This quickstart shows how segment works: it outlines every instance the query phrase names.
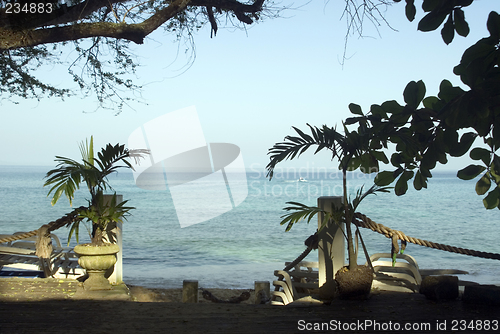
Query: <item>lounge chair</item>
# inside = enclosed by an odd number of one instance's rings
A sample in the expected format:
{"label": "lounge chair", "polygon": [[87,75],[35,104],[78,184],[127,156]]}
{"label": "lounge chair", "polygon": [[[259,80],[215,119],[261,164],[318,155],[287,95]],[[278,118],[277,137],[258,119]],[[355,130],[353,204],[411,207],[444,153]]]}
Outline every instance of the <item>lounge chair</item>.
{"label": "lounge chair", "polygon": [[[376,253],[369,258],[374,268],[374,281],[372,287],[378,288],[384,290],[418,292],[422,278],[416,261],[412,256],[405,254],[398,254],[395,266],[392,265],[392,258],[390,253]],[[286,305],[296,300],[319,292],[318,279],[318,262],[301,262],[289,271],[277,270],[273,273],[279,278],[272,282],[276,290],[271,292],[271,304],[276,305]],[[385,258],[389,259],[387,261],[381,260]],[[284,265],[288,266],[289,262]]]}
{"label": "lounge chair", "polygon": [[[370,261],[372,264],[374,271],[374,281],[371,288],[377,288],[381,290],[398,291],[418,292],[422,279],[417,262],[412,256],[405,254],[397,254],[396,261],[393,267],[392,258],[391,253],[377,253],[370,256]],[[379,260],[381,259],[389,259],[387,260]]]}
{"label": "lounge chair", "polygon": [[[8,242],[0,244],[0,270],[5,269],[16,269],[36,271],[43,271],[45,277],[66,278],[76,278],[84,274],[84,270],[78,265],[78,258],[71,248],[62,247],[59,238],[55,235],[51,233],[52,244],[53,250],[50,259],[43,261],[38,258],[35,253],[36,249],[36,236]],[[0,235],[0,239],[11,236],[13,235]],[[14,236],[20,233],[15,233]]]}
{"label": "lounge chair", "polygon": [[[414,292],[418,292],[423,278],[427,276],[442,275],[465,275],[469,272],[455,269],[420,269],[416,261],[412,256],[405,254],[398,254],[396,258],[404,261],[396,261],[395,266],[392,266],[392,258],[390,253],[379,253],[371,256],[370,259],[374,268],[375,274],[373,287],[376,287],[382,290],[393,290],[404,291],[405,288]],[[471,282],[463,281],[459,281],[459,285],[462,286],[472,284]],[[380,258],[386,258],[390,261],[381,261]]]}
{"label": "lounge chair", "polygon": [[[289,271],[277,270],[273,274],[279,278],[272,282],[276,290],[271,292],[271,305],[286,305],[296,300],[306,296],[317,293],[319,288],[318,281],[318,262],[308,262],[304,261],[299,263]],[[284,265],[288,267],[290,263],[288,262]]]}

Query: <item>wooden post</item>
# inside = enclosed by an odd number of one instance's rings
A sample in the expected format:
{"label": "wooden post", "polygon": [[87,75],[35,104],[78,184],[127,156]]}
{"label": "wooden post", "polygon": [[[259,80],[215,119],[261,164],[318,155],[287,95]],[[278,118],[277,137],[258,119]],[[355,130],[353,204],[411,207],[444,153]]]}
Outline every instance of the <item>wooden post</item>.
{"label": "wooden post", "polygon": [[183,283],[182,301],[185,303],[198,303],[198,281],[196,280],[184,280]]}
{"label": "wooden post", "polygon": [[[334,280],[334,276],[338,270],[342,268],[345,264],[345,251],[346,247],[345,238],[343,232],[345,223],[340,226],[331,221],[318,233],[319,284],[320,290],[320,298],[325,299],[330,299],[335,297],[336,284]],[[325,196],[318,198],[318,207],[328,212],[332,212],[332,204],[335,207],[340,207],[343,201],[341,196]],[[318,215],[318,229],[321,225],[325,214]]]}
{"label": "wooden post", "polygon": [[[114,227],[111,231],[115,236],[116,240],[115,243],[120,247],[120,251],[116,255],[117,261],[112,271],[107,272],[106,275],[111,284],[119,284],[123,283],[123,256],[122,233],[122,223],[113,223]],[[114,195],[104,195],[104,203],[109,203]],[[123,195],[116,195],[116,204],[123,202]],[[109,242],[109,241],[106,235],[105,239]]]}
{"label": "wooden post", "polygon": [[261,304],[263,300],[267,301],[270,297],[270,282],[268,281],[255,281],[255,304]]}

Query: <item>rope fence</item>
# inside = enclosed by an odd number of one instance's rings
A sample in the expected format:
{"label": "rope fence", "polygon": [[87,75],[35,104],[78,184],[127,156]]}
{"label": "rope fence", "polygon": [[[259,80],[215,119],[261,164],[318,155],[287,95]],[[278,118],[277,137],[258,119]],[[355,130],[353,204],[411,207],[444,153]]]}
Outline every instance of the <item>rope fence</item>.
{"label": "rope fence", "polygon": [[[454,253],[490,259],[500,260],[500,254],[479,251],[451,246],[411,237],[407,236],[403,232],[389,228],[381,224],[376,223],[365,215],[360,213],[355,214],[354,224],[359,227],[366,228],[378,233],[382,234],[388,238],[393,240],[393,243],[398,240],[409,242],[418,245]],[[43,233],[51,232],[60,228],[66,226],[79,219],[78,216],[80,211],[86,209],[83,206],[76,209],[62,217],[43,226],[39,229],[6,237],[0,239],[0,244],[3,243],[10,242],[27,238]],[[312,247],[308,247],[304,253],[307,255],[312,249]]]}
{"label": "rope fence", "polygon": [[356,213],[354,223],[356,226],[366,228],[384,235],[386,237],[394,240],[395,238],[418,245],[440,250],[466,255],[490,259],[500,260],[500,254],[478,251],[441,244],[407,236],[403,232],[389,228],[381,224],[376,223],[366,216],[360,213]]}
{"label": "rope fence", "polygon": [[39,229],[28,232],[21,233],[6,237],[0,239],[0,244],[28,238],[34,236],[38,235],[39,231],[43,228],[44,231],[51,232],[60,228],[68,225],[78,219],[79,212],[87,208],[82,206],[76,209],[62,217],[43,226]]}

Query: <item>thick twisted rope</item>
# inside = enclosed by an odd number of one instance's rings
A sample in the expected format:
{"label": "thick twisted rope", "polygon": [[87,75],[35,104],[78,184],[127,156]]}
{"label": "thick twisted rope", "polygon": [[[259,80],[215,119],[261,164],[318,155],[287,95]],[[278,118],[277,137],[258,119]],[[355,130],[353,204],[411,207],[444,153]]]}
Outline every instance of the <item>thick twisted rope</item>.
{"label": "thick twisted rope", "polygon": [[500,254],[471,250],[432,242],[407,236],[401,231],[394,230],[381,224],[376,223],[361,213],[356,213],[355,216],[354,224],[360,227],[367,228],[379,233],[393,240],[397,239],[401,240],[422,246],[455,253],[472,256],[484,258],[500,260]]}
{"label": "thick twisted rope", "polygon": [[[62,227],[70,224],[78,219],[79,212],[86,208],[82,206],[76,209],[62,217],[45,225],[40,228],[45,230],[49,233]],[[39,229],[32,231],[18,234],[6,237],[0,239],[0,244],[28,238],[37,235],[39,231]]]}
{"label": "thick twisted rope", "polygon": [[62,217],[56,220],[42,226],[39,229],[6,237],[0,239],[0,244],[28,238],[37,235],[35,255],[39,258],[41,266],[42,267],[46,277],[48,277],[52,275],[50,260],[53,251],[51,235],[49,234],[53,231],[65,226],[67,226],[75,221],[79,220],[79,213],[86,208],[82,206],[76,209]]}
{"label": "thick twisted rope", "polygon": [[305,240],[305,245],[307,246],[306,250],[287,266],[282,270],[284,271],[288,271],[294,267],[302,261],[313,249],[317,249],[318,247],[318,241],[319,243],[317,232],[316,233],[312,235]]}

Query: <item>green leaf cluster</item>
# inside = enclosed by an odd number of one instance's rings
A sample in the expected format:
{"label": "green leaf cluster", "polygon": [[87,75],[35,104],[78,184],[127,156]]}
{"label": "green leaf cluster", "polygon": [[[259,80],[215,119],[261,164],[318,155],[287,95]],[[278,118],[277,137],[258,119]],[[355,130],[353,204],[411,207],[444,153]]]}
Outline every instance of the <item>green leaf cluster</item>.
{"label": "green leaf cluster", "polygon": [[[351,104],[349,108],[353,114],[359,116],[347,120],[343,125],[343,133],[339,132],[334,128],[325,125],[320,128],[307,124],[311,134],[307,134],[298,128],[292,127],[298,135],[285,137],[284,141],[276,144],[269,149],[270,161],[266,168],[268,177],[272,179],[274,170],[277,164],[285,160],[297,158],[311,147],[316,147],[315,154],[325,150],[331,154],[331,159],[338,162],[338,167],[343,175],[343,208],[332,208],[332,215],[316,207],[312,207],[296,202],[288,202],[292,205],[283,209],[292,212],[282,216],[281,225],[287,224],[286,230],[289,231],[295,223],[305,219],[309,222],[317,213],[324,213],[323,227],[331,218],[335,223],[345,222],[345,236],[347,240],[349,252],[349,268],[355,268],[357,264],[354,252],[351,225],[354,218],[354,211],[362,200],[369,194],[379,191],[386,191],[386,188],[375,186],[365,193],[359,192],[352,201],[347,194],[346,172],[359,170],[364,173],[379,172],[379,161],[386,163],[390,162],[382,150],[386,145],[386,141],[382,140],[368,127],[368,123],[359,105]],[[347,125],[358,123],[357,131],[350,131]],[[384,106],[388,110],[395,108],[394,104],[389,103]]]}
{"label": "green leaf cluster", "polygon": [[326,221],[330,218],[330,214],[321,209],[317,207],[313,207],[297,202],[287,202],[286,204],[292,205],[282,209],[290,213],[281,216],[282,220],[279,225],[283,225],[287,224],[286,232],[290,231],[294,224],[298,223],[305,220],[309,223],[318,213],[325,213]]}
{"label": "green leaf cluster", "polygon": [[[426,15],[422,18],[418,24],[418,29],[425,32],[437,30],[442,24],[441,34],[443,41],[447,44],[451,43],[455,35],[455,31],[459,35],[465,37],[469,34],[470,30],[469,26],[465,18],[465,14],[462,8],[466,7],[472,4],[473,0],[422,0],[422,8]],[[405,13],[408,20],[412,22],[415,18],[417,10],[415,6],[414,0],[406,0]]]}
{"label": "green leaf cluster", "polygon": [[[132,208],[123,206],[127,201],[116,203],[116,194],[114,194],[110,203],[104,203],[104,190],[112,189],[107,177],[121,168],[133,168],[128,159],[133,158],[137,160],[148,154],[149,150],[127,150],[124,145],[114,145],[108,144],[97,153],[97,158],[94,154],[93,137],[89,141],[81,142],[80,149],[83,162],[78,162],[73,159],[57,156],[55,160],[57,164],[55,168],[46,173],[44,186],[51,186],[47,196],[52,195],[51,205],[55,205],[63,194],[67,197],[71,206],[77,189],[79,189],[81,183],[85,183],[90,195],[88,209],[80,213],[80,218],[86,218],[94,224],[92,242],[98,244],[102,242],[103,232],[109,222],[118,222]],[[71,227],[68,240],[74,232],[78,240],[78,230],[80,221],[76,221]]]}
{"label": "green leaf cluster", "polygon": [[[322,209],[318,207],[310,206],[297,202],[287,202],[290,206],[284,208],[282,209],[289,212],[282,216],[281,215],[282,220],[279,225],[283,225],[287,224],[286,231],[290,231],[294,224],[304,221],[308,223],[318,214],[322,214],[323,216],[322,222],[319,231],[330,222],[340,225],[340,224],[352,221],[353,216],[349,217],[346,213],[344,205],[339,207],[332,206],[329,211]],[[381,187],[374,185],[364,193],[362,187],[358,190],[354,199],[349,198],[347,203],[348,213],[354,213],[360,204],[368,195],[375,194],[378,192],[388,192],[389,187]],[[348,237],[344,234],[346,238]]]}
{"label": "green leaf cluster", "polygon": [[[86,219],[92,223],[94,230],[93,243],[97,244],[101,244],[105,236],[108,240],[112,242],[114,241],[114,237],[111,233],[112,228],[116,225],[110,223],[118,223],[123,221],[129,213],[129,211],[136,208],[125,206],[128,201],[117,202],[117,196],[115,192],[110,201],[106,202],[103,193],[98,193],[94,204],[89,206],[87,209],[80,211],[79,216],[80,219]],[[70,238],[72,232],[70,230]]]}
{"label": "green leaf cluster", "polygon": [[[109,144],[99,152],[97,158],[94,157],[93,142],[93,137],[91,137],[90,142],[80,144],[82,159],[82,163],[69,158],[57,156],[55,160],[57,163],[56,168],[47,172],[45,186],[52,186],[49,191],[48,195],[53,194],[51,204],[55,205],[63,193],[68,199],[71,206],[74,198],[74,194],[82,182],[86,183],[88,189],[92,198],[96,198],[97,194],[107,189],[112,189],[108,181],[107,177],[121,168],[133,168],[128,160],[131,152],[122,145],[117,144],[113,146]],[[147,153],[144,149],[142,153]]]}
{"label": "green leaf cluster", "polygon": [[[422,81],[408,83],[402,94],[406,105],[402,106],[395,101],[388,101],[378,105],[372,105],[370,111],[364,114],[350,108],[358,117],[348,119],[349,124],[358,123],[365,133],[373,133],[371,140],[386,145],[390,143],[395,144],[395,152],[391,155],[390,163],[395,169],[391,171],[381,171],[376,176],[375,183],[380,186],[385,186],[395,182],[395,194],[404,195],[408,189],[408,182],[413,179],[413,187],[418,190],[427,187],[428,179],[432,177],[431,171],[436,167],[437,163],[446,164],[449,157],[460,157],[470,152],[470,157],[483,165],[473,164],[462,169],[457,173],[458,177],[465,180],[479,178],[476,185],[477,195],[488,195],[482,200],[487,209],[500,208],[500,159],[498,153],[500,145],[500,16],[495,12],[490,12],[487,24],[490,35],[480,40],[465,51],[459,64],[454,69],[455,74],[459,75],[463,83],[470,87],[470,91],[454,86],[447,79],[441,82],[437,96],[426,96],[426,87]],[[432,13],[424,23],[429,24],[426,29],[432,30],[437,28],[428,22],[432,16],[435,20],[439,9],[445,12],[451,8],[456,11],[456,6],[467,6],[469,1],[451,1],[445,6],[442,1],[424,1],[424,7]],[[473,147],[476,138],[482,138],[486,147]]]}
{"label": "green leaf cluster", "polygon": [[[394,100],[372,105],[367,113],[360,106],[352,102],[348,107],[353,116],[345,120],[342,134],[325,125],[321,128],[310,126],[311,136],[294,127],[297,136],[286,136],[283,142],[275,144],[269,151],[270,161],[266,168],[270,179],[277,164],[285,160],[298,157],[312,146],[317,146],[315,154],[325,149],[330,151],[332,160],[336,159],[343,174],[343,206],[329,211],[295,202],[288,202],[291,206],[285,207],[286,214],[282,216],[282,225],[287,224],[287,232],[297,223],[303,220],[310,221],[316,214],[323,214],[322,229],[330,220],[338,224],[345,223],[345,234],[348,244],[350,268],[356,268],[351,226],[356,208],[367,195],[378,191],[387,192],[390,184],[395,182],[394,192],[399,196],[408,192],[408,184],[413,178],[413,186],[417,191],[427,187],[427,183],[437,163],[446,164],[449,156],[460,157],[470,152],[471,159],[481,161],[484,165],[470,165],[457,172],[457,177],[468,180],[481,176],[476,184],[476,193],[481,195],[489,194],[482,200],[487,209],[500,208],[500,158],[497,153],[500,143],[500,18],[496,12],[490,12],[487,25],[490,36],[482,39],[465,51],[460,64],[453,70],[471,90],[467,90],[452,85],[447,79],[441,82],[437,96],[427,96],[424,81],[410,81],[403,91],[405,106]],[[474,0],[423,0],[422,9],[427,13],[418,24],[420,31],[434,31],[444,23],[441,32],[444,41],[447,45],[453,40],[455,32],[462,36],[469,35],[469,27],[462,8],[469,6]],[[346,172],[359,169],[364,173],[376,171],[375,184],[365,194],[360,189],[353,200],[347,197],[346,184]],[[415,0],[406,0],[405,14],[410,21],[414,20],[416,13]],[[490,149],[471,146],[479,136]],[[379,171],[379,162],[392,165],[395,169],[391,171]],[[390,143],[396,148],[389,160],[385,154]],[[354,131],[347,127],[357,125]]]}
{"label": "green leaf cluster", "polygon": [[[359,170],[365,174],[378,172],[379,160],[388,163],[388,159],[382,150],[383,146],[381,142],[373,139],[373,133],[367,131],[363,116],[360,117],[348,119],[344,125],[344,134],[340,133],[334,128],[324,125],[320,128],[307,124],[312,135],[310,135],[295,127],[291,127],[297,132],[297,136],[286,136],[283,142],[275,144],[269,151],[270,161],[266,167],[267,171],[267,176],[272,179],[275,167],[279,163],[286,160],[297,158],[311,147],[315,147],[314,155],[323,150],[330,151],[331,159],[336,159],[339,163],[338,169],[345,172]],[[345,125],[360,121],[357,131],[349,131]],[[355,104],[349,107],[356,113],[361,113],[361,108]]]}

